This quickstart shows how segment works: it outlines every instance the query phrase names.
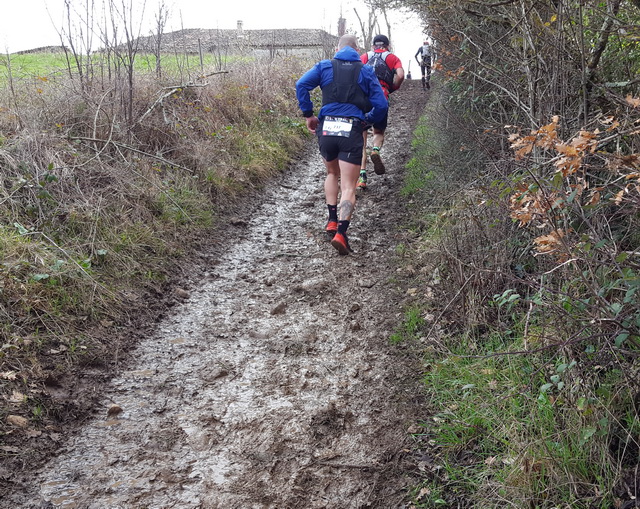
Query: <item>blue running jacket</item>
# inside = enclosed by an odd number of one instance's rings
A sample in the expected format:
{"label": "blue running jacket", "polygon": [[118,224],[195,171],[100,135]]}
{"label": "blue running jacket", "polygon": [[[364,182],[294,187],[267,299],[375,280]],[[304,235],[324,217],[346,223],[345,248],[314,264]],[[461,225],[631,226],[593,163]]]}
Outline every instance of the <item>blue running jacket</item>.
{"label": "blue running jacket", "polygon": [[[370,124],[376,123],[382,120],[388,111],[388,103],[385,97],[381,86],[371,66],[363,65],[358,80],[359,85],[367,96],[372,106],[372,111],[364,112],[354,105],[349,103],[341,103],[335,102],[324,105],[317,116],[321,122],[324,116],[356,117]],[[300,109],[305,117],[312,116],[314,107],[310,97],[310,91],[319,86],[323,88],[333,81],[333,70],[331,60],[322,60],[302,76],[296,83],[296,93]],[[341,60],[360,62],[360,58],[356,50],[348,46],[336,52],[334,58]]]}

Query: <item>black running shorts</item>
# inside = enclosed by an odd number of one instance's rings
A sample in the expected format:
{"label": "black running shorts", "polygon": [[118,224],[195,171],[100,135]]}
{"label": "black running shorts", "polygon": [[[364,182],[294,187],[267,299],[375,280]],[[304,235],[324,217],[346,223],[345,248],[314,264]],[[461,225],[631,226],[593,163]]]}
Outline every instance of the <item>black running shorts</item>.
{"label": "black running shorts", "polygon": [[358,119],[353,119],[350,132],[348,136],[328,135],[323,131],[324,118],[316,129],[320,153],[326,161],[331,161],[337,159],[350,163],[360,165],[362,161],[363,143],[363,123]]}
{"label": "black running shorts", "polygon": [[376,123],[373,124],[373,128],[377,129],[383,132],[385,131],[388,125],[388,111],[380,122]]}

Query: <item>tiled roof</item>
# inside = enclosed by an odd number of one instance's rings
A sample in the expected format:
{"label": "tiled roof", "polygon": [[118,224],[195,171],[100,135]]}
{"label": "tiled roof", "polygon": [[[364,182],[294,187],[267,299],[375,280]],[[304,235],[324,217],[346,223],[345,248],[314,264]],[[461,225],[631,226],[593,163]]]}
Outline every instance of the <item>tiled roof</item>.
{"label": "tiled roof", "polygon": [[43,53],[52,53],[65,52],[67,49],[63,46],[46,46],[42,47],[39,47],[27,50],[19,51],[14,54],[20,54]]}
{"label": "tiled roof", "polygon": [[[280,29],[244,30],[193,29],[186,29],[163,34],[161,40],[161,52],[170,51],[177,48],[187,51],[198,52],[200,47],[204,52],[221,46],[231,47],[242,46],[254,48],[261,48],[286,47],[290,48],[323,47],[328,44],[333,45],[337,44],[338,37],[319,29]],[[152,35],[139,38],[138,51],[154,51],[156,36]]]}

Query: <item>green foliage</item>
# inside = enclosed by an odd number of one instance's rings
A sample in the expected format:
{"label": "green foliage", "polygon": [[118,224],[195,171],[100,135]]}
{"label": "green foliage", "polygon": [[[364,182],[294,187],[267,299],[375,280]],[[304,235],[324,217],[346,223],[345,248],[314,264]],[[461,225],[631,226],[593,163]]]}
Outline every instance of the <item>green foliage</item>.
{"label": "green foliage", "polygon": [[[437,499],[452,507],[462,501],[473,507],[497,507],[503,499],[515,507],[562,507],[589,508],[621,505],[626,496],[619,480],[634,475],[639,450],[637,389],[638,315],[638,225],[635,161],[631,143],[613,127],[605,134],[585,130],[566,141],[543,144],[561,131],[553,123],[509,139],[518,167],[504,155],[502,161],[467,160],[468,153],[450,150],[453,143],[465,138],[471,108],[460,115],[434,91],[425,121],[430,127],[416,134],[417,151],[428,150],[430,155],[420,166],[430,173],[430,184],[412,192],[412,227],[421,226],[419,240],[404,250],[423,280],[411,284],[428,288],[435,297],[417,306],[417,315],[440,317],[424,333],[425,388],[429,401],[415,445],[433,460],[424,467],[422,481],[411,491],[415,507],[434,507]],[[614,137],[625,156],[615,155],[602,142],[595,152],[588,149],[602,137]],[[457,190],[443,194],[450,168],[460,169]],[[497,143],[486,136],[474,152],[497,150]],[[434,135],[448,134],[454,141],[433,144]],[[572,170],[577,157],[586,170]],[[457,126],[454,132],[445,131],[444,123]],[[447,161],[446,165],[429,164],[441,158]],[[464,107],[464,98],[455,107]]]}
{"label": "green foliage", "polygon": [[404,321],[390,337],[390,342],[393,344],[397,344],[405,341],[418,339],[421,329],[424,324],[424,319],[421,315],[421,309],[413,307],[406,310],[404,314]]}

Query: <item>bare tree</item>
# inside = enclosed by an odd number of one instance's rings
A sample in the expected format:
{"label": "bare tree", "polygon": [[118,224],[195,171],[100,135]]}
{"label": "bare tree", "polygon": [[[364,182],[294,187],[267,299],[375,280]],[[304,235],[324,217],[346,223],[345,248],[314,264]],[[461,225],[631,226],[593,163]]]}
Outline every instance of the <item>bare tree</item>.
{"label": "bare tree", "polygon": [[164,1],[165,0],[160,0],[157,11],[155,13],[155,32],[153,35],[153,46],[156,65],[156,75],[160,78],[162,73],[161,70],[161,56],[162,40],[169,14],[169,10]]}
{"label": "bare tree", "polygon": [[72,80],[76,71],[82,90],[86,90],[93,73],[91,59],[94,30],[95,0],[85,0],[81,7],[76,9],[71,0],[64,0],[64,25],[58,32],[67,62],[67,69]]}
{"label": "bare tree", "polygon": [[23,126],[22,119],[20,118],[17,98],[16,90],[14,82],[14,78],[11,65],[11,56],[6,48],[5,52],[6,58],[7,73],[7,77],[9,88],[14,105],[16,114],[15,115],[21,129]]}
{"label": "bare tree", "polygon": [[367,19],[365,20],[361,17],[356,8],[354,8],[354,12],[358,20],[360,27],[360,32],[362,36],[363,44],[363,48],[368,49],[371,45],[372,40],[374,36],[374,31],[379,31],[379,27],[377,19],[377,16],[373,10],[367,10]]}
{"label": "bare tree", "polygon": [[[109,28],[112,36],[114,56],[116,60],[116,78],[124,78],[125,86],[119,90],[125,114],[125,118],[128,124],[133,123],[134,82],[135,60],[138,50],[141,28],[141,23],[146,5],[146,0],[141,3],[139,14],[134,11],[134,0],[120,0],[120,4],[116,4],[116,0],[107,0],[106,8],[110,24]],[[118,28],[122,28],[122,37],[118,33]],[[120,72],[124,73],[123,77]]]}

